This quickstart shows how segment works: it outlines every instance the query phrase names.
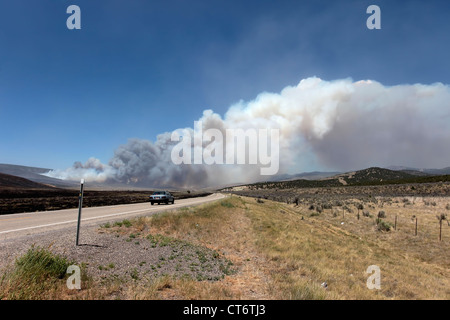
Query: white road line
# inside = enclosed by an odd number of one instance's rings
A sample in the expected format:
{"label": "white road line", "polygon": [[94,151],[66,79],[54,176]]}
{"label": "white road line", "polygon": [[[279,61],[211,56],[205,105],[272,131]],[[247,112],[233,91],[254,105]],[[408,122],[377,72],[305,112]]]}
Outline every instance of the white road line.
{"label": "white road line", "polygon": [[[117,213],[100,216],[93,217],[89,218],[82,218],[81,221],[86,221],[105,218],[112,217],[120,215],[124,215],[128,214],[137,213],[148,211],[157,211],[158,208],[154,207],[155,208],[149,208],[138,210]],[[22,228],[10,230],[2,231],[0,233],[1,234],[9,233],[14,232],[34,229],[39,228],[48,227],[65,224],[78,222],[77,221],[79,220],[69,220],[71,221],[66,221],[49,224],[42,225]],[[204,199],[199,199],[201,200],[192,200],[195,201],[187,205],[189,206],[195,204],[199,202],[209,202],[207,201],[201,201]],[[176,208],[182,207],[183,205],[178,204],[178,207],[175,203]],[[215,198],[209,201],[220,199],[220,196],[219,198]]]}
{"label": "white road line", "polygon": [[[77,222],[79,220],[71,220],[67,221],[64,221],[56,223],[42,225],[29,227],[22,228],[4,231],[1,231],[0,234],[8,233],[12,232],[21,231],[39,228],[59,225]],[[152,209],[143,209],[141,210],[123,212],[112,214],[95,217],[87,218],[82,218],[81,221],[87,221],[91,220],[98,219],[120,215],[122,215],[134,213],[147,211]]]}
{"label": "white road line", "polygon": [[39,228],[52,226],[64,224],[75,222],[77,222],[77,220],[70,220],[72,221],[67,221],[56,223],[49,224],[36,226],[23,228],[10,230],[2,231],[1,230],[0,234],[3,234],[13,232],[28,230],[33,229]]}

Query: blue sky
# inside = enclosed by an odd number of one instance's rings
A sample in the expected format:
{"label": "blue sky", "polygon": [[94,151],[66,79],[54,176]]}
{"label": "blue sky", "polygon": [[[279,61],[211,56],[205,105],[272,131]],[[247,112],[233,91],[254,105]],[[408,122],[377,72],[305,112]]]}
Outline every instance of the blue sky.
{"label": "blue sky", "polygon": [[[450,23],[448,17],[450,1],[382,1],[378,0],[304,1],[192,0],[188,1],[124,1],[44,0],[36,1],[6,0],[0,3],[0,162],[52,168],[67,168],[77,161],[84,161],[93,156],[107,163],[116,148],[131,138],[155,140],[157,134],[193,125],[206,108],[223,115],[233,103],[254,99],[261,92],[278,92],[288,85],[295,85],[302,79],[313,76],[328,80],[350,78],[355,80],[372,79],[387,85],[442,82],[450,84]],[[372,4],[380,5],[382,30],[366,29],[366,8]],[[81,8],[81,30],[66,29],[67,7],[73,3]]]}

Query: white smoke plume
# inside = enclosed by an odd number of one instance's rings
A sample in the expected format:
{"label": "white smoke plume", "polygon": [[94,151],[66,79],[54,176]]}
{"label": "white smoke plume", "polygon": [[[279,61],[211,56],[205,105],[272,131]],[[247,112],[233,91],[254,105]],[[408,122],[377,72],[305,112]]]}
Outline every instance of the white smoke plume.
{"label": "white smoke plume", "polygon": [[65,180],[77,180],[84,179],[88,181],[100,182],[101,183],[106,181],[116,174],[115,170],[110,166],[100,163],[102,162],[98,159],[91,157],[83,164],[78,161],[73,164],[73,166],[64,170],[53,170],[45,174],[46,175],[55,178]]}
{"label": "white smoke plume", "polygon": [[[428,85],[417,84],[409,85],[385,86],[378,82],[369,80],[354,82],[350,79],[326,81],[313,77],[302,80],[297,86],[286,87],[279,93],[262,93],[250,102],[240,102],[230,107],[223,117],[211,110],[204,111],[201,121],[204,129],[215,128],[223,132],[227,129],[272,128],[279,129],[280,143],[280,173],[305,171],[309,169],[320,170],[353,170],[376,166],[400,165],[414,167],[442,168],[450,164],[450,86],[439,83]],[[69,169],[53,171],[49,175],[65,179],[101,181],[112,180],[146,186],[203,187],[262,180],[258,165],[208,165],[204,164],[176,165],[171,161],[171,151],[177,142],[171,141],[171,132],[159,134],[155,142],[133,139],[116,149],[114,156],[107,166],[92,158],[84,164],[77,162]],[[190,132],[195,132],[196,128],[184,128]]]}

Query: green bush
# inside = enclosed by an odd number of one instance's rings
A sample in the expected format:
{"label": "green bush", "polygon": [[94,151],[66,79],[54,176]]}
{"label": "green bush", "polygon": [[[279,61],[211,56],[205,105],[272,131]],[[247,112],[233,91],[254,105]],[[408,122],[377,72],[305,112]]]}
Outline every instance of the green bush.
{"label": "green bush", "polygon": [[131,227],[132,223],[128,220],[126,219],[122,221],[122,223],[125,227],[129,228],[127,227]]}
{"label": "green bush", "polygon": [[74,263],[69,261],[64,257],[54,254],[47,249],[37,248],[33,246],[23,255],[15,260],[15,264],[8,268],[0,278],[0,300],[6,299],[9,300],[30,300],[53,299],[57,292],[56,287],[65,286],[64,279],[66,276],[67,268]]}
{"label": "green bush", "polygon": [[386,215],[384,211],[379,211],[378,216],[379,219],[387,217],[386,216]]}
{"label": "green bush", "polygon": [[222,201],[221,200],[221,205],[228,208],[233,208],[234,206],[232,203],[226,200]]}
{"label": "green bush", "polygon": [[61,279],[65,276],[67,269],[74,262],[69,262],[65,257],[59,256],[54,254],[47,249],[31,247],[26,254],[18,258],[15,263],[17,275],[38,280],[52,277]]}
{"label": "green bush", "polygon": [[392,224],[379,218],[377,218],[376,223],[377,223],[377,227],[378,231],[387,231],[388,233],[393,226]]}

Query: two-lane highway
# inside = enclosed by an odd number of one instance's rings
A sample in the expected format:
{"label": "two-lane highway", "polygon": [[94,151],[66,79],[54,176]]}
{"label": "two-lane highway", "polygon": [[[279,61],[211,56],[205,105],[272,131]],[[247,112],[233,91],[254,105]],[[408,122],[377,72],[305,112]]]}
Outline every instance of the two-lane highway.
{"label": "two-lane highway", "polygon": [[[72,225],[76,228],[78,216],[78,209],[67,209],[63,210],[27,213],[0,215],[0,240],[10,239],[19,236],[29,234],[36,232],[44,232],[47,230],[54,230]],[[104,222],[134,217],[142,215],[147,215],[188,206],[192,206],[224,198],[225,196],[221,194],[214,194],[204,197],[191,198],[176,200],[174,205],[157,205],[151,206],[149,202],[135,204],[84,208],[82,209],[81,226],[96,223],[98,224]]]}

